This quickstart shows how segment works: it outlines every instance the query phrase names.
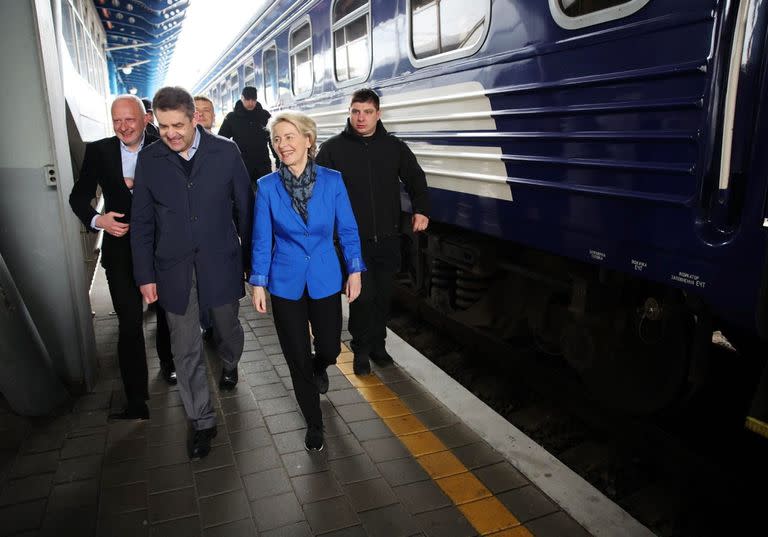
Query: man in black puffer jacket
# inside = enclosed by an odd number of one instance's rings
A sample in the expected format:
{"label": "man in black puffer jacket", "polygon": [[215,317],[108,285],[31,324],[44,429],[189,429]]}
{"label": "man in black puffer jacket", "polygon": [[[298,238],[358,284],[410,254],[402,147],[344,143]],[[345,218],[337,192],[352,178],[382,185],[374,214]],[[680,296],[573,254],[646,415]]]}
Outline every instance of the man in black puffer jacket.
{"label": "man in black puffer jacket", "polygon": [[385,350],[386,324],[392,296],[395,273],[400,269],[400,180],[410,198],[413,210],[412,227],[414,232],[424,231],[428,225],[429,199],[425,175],[415,156],[405,143],[387,132],[380,120],[379,96],[371,89],[360,89],[353,94],[350,107],[350,115],[345,130],[323,143],[316,159],[317,164],[341,171],[347,189],[360,234],[363,257],[368,270],[363,275],[361,295],[350,306],[349,330],[353,338],[351,344],[354,355],[353,370],[358,375],[370,373],[369,357],[380,366],[391,364],[392,358]]}
{"label": "man in black puffer jacket", "polygon": [[257,100],[257,88],[249,86],[245,86],[242,92],[241,99],[236,103],[234,111],[227,114],[218,132],[220,136],[232,139],[238,146],[250,177],[252,187],[255,191],[256,181],[264,175],[271,173],[272,167],[269,155],[269,134],[266,130],[266,124],[271,116],[269,112],[265,110]]}

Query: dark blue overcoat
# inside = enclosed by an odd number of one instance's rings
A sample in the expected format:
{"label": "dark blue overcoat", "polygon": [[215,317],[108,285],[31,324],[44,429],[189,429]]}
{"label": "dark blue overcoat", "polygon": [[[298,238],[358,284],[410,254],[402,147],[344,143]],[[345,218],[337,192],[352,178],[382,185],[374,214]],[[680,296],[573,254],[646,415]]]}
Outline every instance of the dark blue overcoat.
{"label": "dark blue overcoat", "polygon": [[133,252],[134,273],[137,284],[157,283],[159,304],[169,312],[182,315],[187,309],[193,267],[196,274],[200,308],[205,309],[230,303],[244,296],[243,275],[250,271],[250,254],[253,196],[247,173],[238,149],[234,142],[206,132],[198,126],[201,138],[194,160],[190,176],[186,176],[180,157],[160,140],[140,152],[136,169],[131,220],[131,244]]}

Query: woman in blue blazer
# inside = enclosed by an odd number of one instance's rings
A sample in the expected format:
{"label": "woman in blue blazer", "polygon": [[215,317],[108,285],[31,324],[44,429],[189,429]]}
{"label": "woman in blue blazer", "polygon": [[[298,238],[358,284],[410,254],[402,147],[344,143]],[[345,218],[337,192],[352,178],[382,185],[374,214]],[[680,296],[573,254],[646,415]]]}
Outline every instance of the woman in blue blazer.
{"label": "woman in blue blazer", "polygon": [[[348,276],[345,292],[350,303],[359,296],[361,288],[361,271],[365,270],[356,222],[340,172],[316,165],[313,159],[316,152],[316,126],[312,119],[301,113],[285,111],[273,116],[268,125],[273,146],[280,158],[281,169],[258,180],[252,239],[252,269],[249,282],[253,287],[253,305],[258,312],[266,313],[266,289],[270,293],[275,324],[280,344],[289,368],[298,403],[307,423],[305,446],[308,451],[323,450],[323,429],[319,395],[328,389],[327,365],[334,364],[339,353],[342,320],[340,294],[342,283],[341,267],[334,245],[334,230],[342,248]],[[311,324],[315,355],[313,359],[309,329]]]}

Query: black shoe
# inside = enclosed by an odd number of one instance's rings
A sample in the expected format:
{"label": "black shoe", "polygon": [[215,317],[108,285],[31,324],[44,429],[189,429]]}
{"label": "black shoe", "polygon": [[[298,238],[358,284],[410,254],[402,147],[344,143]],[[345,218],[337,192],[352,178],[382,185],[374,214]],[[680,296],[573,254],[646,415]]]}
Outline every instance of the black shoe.
{"label": "black shoe", "polygon": [[353,361],[353,371],[355,375],[367,375],[371,373],[371,371],[368,354],[359,353],[355,353]]}
{"label": "black shoe", "polygon": [[321,424],[320,426],[308,426],[305,436],[305,449],[309,452],[318,452],[324,450],[323,428]]}
{"label": "black shoe", "polygon": [[324,367],[315,371],[314,379],[318,390],[320,394],[324,394],[328,392],[329,386],[329,377],[327,371],[328,370]]}
{"label": "black shoe", "polygon": [[388,354],[386,350],[382,349],[383,350],[372,352],[370,354],[370,358],[377,366],[382,367],[386,367],[394,363],[392,356]]}
{"label": "black shoe", "polygon": [[197,430],[193,431],[191,442],[189,448],[189,455],[191,460],[201,459],[205,457],[209,454],[211,447],[211,440],[217,436],[217,428],[214,426],[210,428]]}
{"label": "black shoe", "polygon": [[133,405],[126,406],[122,411],[114,413],[110,413],[108,417],[109,420],[144,420],[149,419],[149,410],[146,404],[133,406]]}
{"label": "black shoe", "polygon": [[230,390],[234,389],[238,381],[238,371],[236,367],[230,370],[225,367],[223,367],[219,385],[220,389]]}
{"label": "black shoe", "polygon": [[202,332],[202,338],[204,341],[208,341],[212,340],[213,336],[213,327],[205,329]]}
{"label": "black shoe", "polygon": [[161,375],[167,384],[172,385],[177,385],[177,376],[174,363],[172,362],[161,362]]}

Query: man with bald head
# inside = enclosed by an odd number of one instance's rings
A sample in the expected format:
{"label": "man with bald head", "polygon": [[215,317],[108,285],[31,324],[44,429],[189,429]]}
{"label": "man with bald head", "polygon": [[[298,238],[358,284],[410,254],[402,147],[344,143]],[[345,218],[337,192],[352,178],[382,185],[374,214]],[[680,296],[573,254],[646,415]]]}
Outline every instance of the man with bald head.
{"label": "man with bald head", "polygon": [[[110,415],[110,419],[147,419],[149,414],[146,402],[148,395],[148,375],[143,328],[143,313],[142,296],[134,280],[130,242],[130,212],[132,200],[133,180],[139,150],[157,140],[149,134],[145,134],[146,120],[144,105],[139,98],[131,95],[117,96],[111,107],[111,115],[115,136],[88,143],[79,177],[72,190],[69,200],[72,209],[90,232],[104,231],[101,259],[119,326],[118,347],[118,359],[126,397],[126,407],[120,412]],[[157,347],[164,379],[174,385],[176,380],[170,347],[170,339],[165,313],[158,309]],[[90,205],[96,195],[97,187],[101,187],[104,202],[104,213],[100,214]]]}

